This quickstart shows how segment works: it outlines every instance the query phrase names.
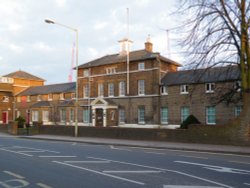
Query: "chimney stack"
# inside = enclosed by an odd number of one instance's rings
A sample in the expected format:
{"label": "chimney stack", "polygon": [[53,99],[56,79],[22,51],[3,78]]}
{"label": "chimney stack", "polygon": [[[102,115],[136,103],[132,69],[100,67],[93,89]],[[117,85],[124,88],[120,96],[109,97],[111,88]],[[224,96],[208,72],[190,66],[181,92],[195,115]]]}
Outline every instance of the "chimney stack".
{"label": "chimney stack", "polygon": [[118,54],[122,55],[125,55],[130,52],[132,41],[126,38],[122,39],[124,40],[117,41],[120,43],[120,53]]}
{"label": "chimney stack", "polygon": [[151,41],[150,35],[148,35],[147,41],[145,43],[145,50],[149,52],[153,52],[153,45]]}

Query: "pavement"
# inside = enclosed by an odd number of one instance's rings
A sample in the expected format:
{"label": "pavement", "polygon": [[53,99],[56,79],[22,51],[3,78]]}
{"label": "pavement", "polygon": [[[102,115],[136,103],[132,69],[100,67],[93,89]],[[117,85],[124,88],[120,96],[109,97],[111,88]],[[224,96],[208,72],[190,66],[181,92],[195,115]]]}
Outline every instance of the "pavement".
{"label": "pavement", "polygon": [[242,154],[246,155],[250,155],[250,147],[244,146],[219,145],[206,144],[192,143],[180,143],[176,142],[154,141],[137,140],[115,139],[108,138],[86,137],[72,137],[68,136],[48,135],[43,135],[21,136],[17,136],[9,135],[4,133],[0,133],[0,137],[13,137],[25,139],[33,139],[42,140],[57,141],[72,142],[92,144],[105,145],[123,146],[134,147],[155,148],[160,149],[183,150],[192,151],[208,152],[223,153]]}

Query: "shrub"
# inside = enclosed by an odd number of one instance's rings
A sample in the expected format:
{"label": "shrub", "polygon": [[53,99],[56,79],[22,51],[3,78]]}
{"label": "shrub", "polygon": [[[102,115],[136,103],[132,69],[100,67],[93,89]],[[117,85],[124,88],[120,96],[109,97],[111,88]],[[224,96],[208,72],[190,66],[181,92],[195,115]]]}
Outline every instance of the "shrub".
{"label": "shrub", "polygon": [[22,116],[20,116],[18,117],[14,120],[18,122],[18,128],[24,128],[25,120]]}
{"label": "shrub", "polygon": [[188,125],[193,124],[200,124],[199,120],[193,115],[189,115],[181,124],[181,127],[179,128],[183,129],[187,129],[188,127]]}

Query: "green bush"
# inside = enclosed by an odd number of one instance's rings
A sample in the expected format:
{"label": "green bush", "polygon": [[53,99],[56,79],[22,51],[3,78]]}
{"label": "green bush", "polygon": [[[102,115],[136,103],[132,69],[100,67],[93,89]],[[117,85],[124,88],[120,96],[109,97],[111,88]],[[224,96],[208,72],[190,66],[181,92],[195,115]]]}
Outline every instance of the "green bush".
{"label": "green bush", "polygon": [[25,120],[22,116],[20,116],[18,117],[14,120],[18,122],[18,128],[24,128]]}
{"label": "green bush", "polygon": [[179,128],[183,129],[187,129],[188,127],[188,125],[193,124],[200,124],[199,120],[193,115],[189,115],[181,124],[181,127]]}

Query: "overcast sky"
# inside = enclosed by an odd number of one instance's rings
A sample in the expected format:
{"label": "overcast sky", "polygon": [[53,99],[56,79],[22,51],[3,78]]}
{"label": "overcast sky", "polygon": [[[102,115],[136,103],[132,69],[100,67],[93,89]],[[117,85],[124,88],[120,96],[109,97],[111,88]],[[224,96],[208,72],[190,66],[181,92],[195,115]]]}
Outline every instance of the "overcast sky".
{"label": "overcast sky", "polygon": [[[172,28],[179,24],[177,18],[171,15],[172,11],[176,9],[176,1],[172,0],[0,0],[0,76],[19,70],[23,70],[47,80],[46,84],[59,83],[68,82],[72,58],[72,50],[75,39],[75,32],[62,27],[58,25],[48,24],[44,22],[45,17],[55,20],[56,22],[71,26],[79,29],[79,65],[108,54],[119,53],[119,45],[118,41],[126,36],[127,18],[125,9],[129,8],[130,31],[130,39],[133,41],[132,50],[144,49],[144,43],[150,33],[153,44],[153,50],[160,53],[168,58],[167,36],[165,29]],[[169,36],[170,40],[171,59],[181,63],[182,59],[175,49],[174,36],[171,32]]]}

